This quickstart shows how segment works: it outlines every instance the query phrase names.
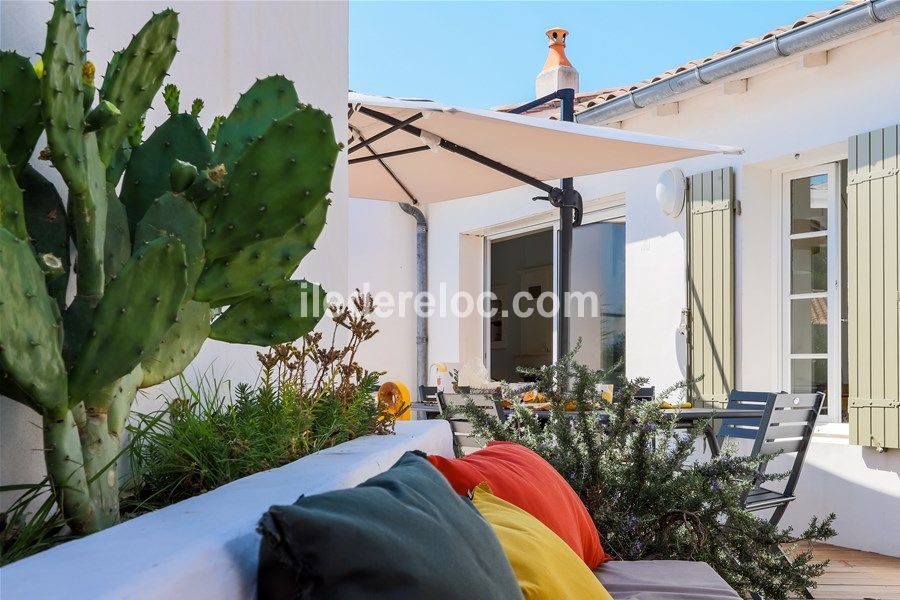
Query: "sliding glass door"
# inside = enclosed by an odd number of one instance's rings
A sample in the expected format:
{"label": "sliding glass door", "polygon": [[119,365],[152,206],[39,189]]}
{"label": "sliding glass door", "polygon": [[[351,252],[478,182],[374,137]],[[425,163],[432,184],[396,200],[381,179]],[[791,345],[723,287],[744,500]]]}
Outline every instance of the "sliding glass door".
{"label": "sliding glass door", "polygon": [[[495,312],[485,322],[485,357],[491,379],[513,381],[521,379],[514,369],[518,366],[539,366],[549,364],[556,359],[556,339],[560,321],[558,311],[554,313],[552,299],[540,296],[557,293],[559,222],[549,220],[543,224],[489,236],[486,248],[487,291],[493,292]],[[583,225],[574,230],[572,264],[569,330],[572,347],[580,338],[582,347],[577,360],[596,369],[610,369],[617,365],[624,370],[625,342],[625,220],[624,205],[620,204],[586,213]]]}

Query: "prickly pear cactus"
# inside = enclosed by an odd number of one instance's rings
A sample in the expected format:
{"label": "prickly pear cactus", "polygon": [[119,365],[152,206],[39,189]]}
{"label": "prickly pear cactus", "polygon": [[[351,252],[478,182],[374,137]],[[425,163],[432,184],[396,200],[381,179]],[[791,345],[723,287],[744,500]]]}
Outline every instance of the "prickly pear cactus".
{"label": "prickly pear cactus", "polygon": [[[329,115],[299,102],[293,83],[279,75],[255,81],[228,116],[212,119],[205,134],[198,119],[204,102],[194,99],[188,113],[181,112],[178,88],[168,84],[162,99],[172,115],[156,130],[143,136],[143,118],[160,89],[177,51],[178,18],[170,9],[154,15],[124,49],[114,54],[97,95],[93,64],[86,62],[87,12],[85,0],[55,0],[41,63],[34,66],[14,52],[0,52],[0,253],[4,283],[0,288],[0,393],[30,407],[42,415],[47,469],[59,506],[74,531],[86,534],[117,522],[119,490],[116,466],[125,426],[137,389],[158,384],[184,371],[207,338],[261,345],[289,342],[311,331],[324,312],[324,291],[316,284],[290,279],[325,226],[334,163],[339,152]],[[66,182],[66,199],[28,162],[43,131],[49,146],[41,151]]]}

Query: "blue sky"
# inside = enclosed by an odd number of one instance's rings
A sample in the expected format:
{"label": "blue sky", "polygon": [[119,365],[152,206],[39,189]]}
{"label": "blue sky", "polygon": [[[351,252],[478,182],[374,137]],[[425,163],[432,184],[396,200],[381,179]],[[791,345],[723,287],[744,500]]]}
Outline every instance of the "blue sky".
{"label": "blue sky", "polygon": [[837,5],[839,0],[778,1],[596,2],[389,2],[353,0],[350,5],[350,86],[354,91],[402,97],[423,97],[469,107],[488,107],[528,100],[534,97],[534,78],[548,54],[544,30],[556,25],[570,30],[566,53],[579,71],[582,92],[635,82],[695,58],[701,57],[783,24],[792,23],[804,14]]}

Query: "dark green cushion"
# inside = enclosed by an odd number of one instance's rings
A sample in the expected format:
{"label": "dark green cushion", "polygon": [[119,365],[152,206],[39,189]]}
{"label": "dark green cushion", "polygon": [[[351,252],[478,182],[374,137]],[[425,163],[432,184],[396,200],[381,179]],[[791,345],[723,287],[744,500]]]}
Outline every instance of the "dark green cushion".
{"label": "dark green cushion", "polygon": [[456,495],[444,477],[420,454],[407,451],[391,469],[355,487],[301,498],[292,506],[274,506],[263,516],[259,527],[262,537],[258,576],[259,599],[322,598],[347,600],[379,598],[420,600],[489,599],[508,600],[522,597],[514,574],[493,531],[468,500]]}

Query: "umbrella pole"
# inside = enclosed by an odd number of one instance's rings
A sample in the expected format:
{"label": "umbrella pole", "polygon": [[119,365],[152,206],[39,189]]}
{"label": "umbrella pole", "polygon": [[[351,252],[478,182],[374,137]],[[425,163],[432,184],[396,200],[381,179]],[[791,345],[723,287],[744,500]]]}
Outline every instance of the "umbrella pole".
{"label": "umbrella pole", "polygon": [[[557,333],[557,360],[569,352],[570,343],[568,295],[571,285],[571,260],[573,240],[574,216],[574,208],[576,204],[576,195],[573,178],[566,178],[561,180],[562,200],[559,207],[560,215],[560,226],[558,280],[559,315]],[[574,107],[575,93],[572,88],[558,90],[560,101],[561,121],[574,122]]]}

